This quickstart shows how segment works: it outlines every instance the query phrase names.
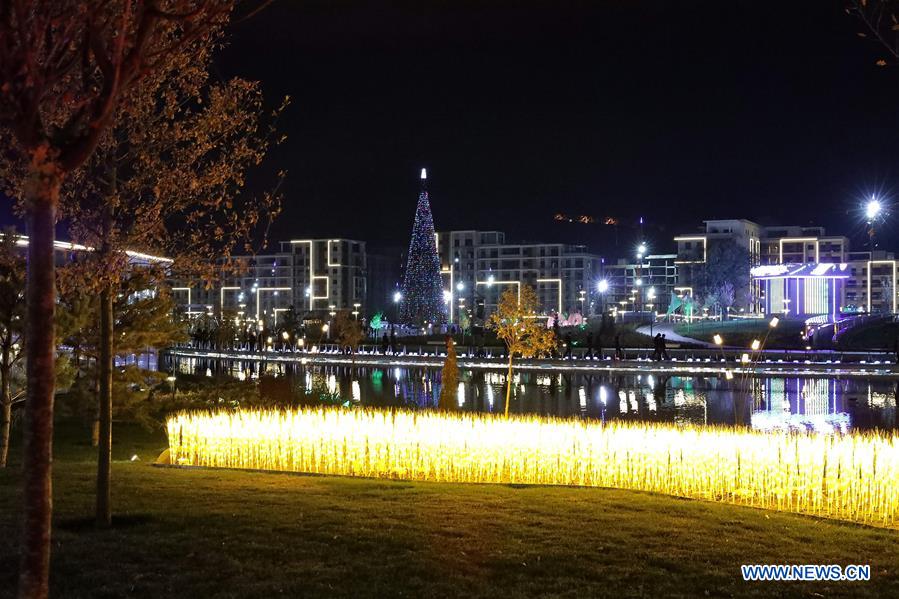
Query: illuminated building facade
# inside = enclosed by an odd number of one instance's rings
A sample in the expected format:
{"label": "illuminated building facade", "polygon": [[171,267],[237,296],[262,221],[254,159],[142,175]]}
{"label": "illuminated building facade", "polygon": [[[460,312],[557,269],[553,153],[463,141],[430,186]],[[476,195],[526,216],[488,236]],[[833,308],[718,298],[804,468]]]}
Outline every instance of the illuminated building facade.
{"label": "illuminated building facade", "polygon": [[[828,235],[823,227],[782,226],[765,226],[743,219],[706,220],[700,232],[677,236],[678,287],[682,289],[697,289],[702,269],[706,268],[709,254],[716,244],[729,241],[747,249],[749,269],[769,265],[781,265],[792,267],[799,265],[847,264],[846,274],[836,286],[838,311],[849,312],[897,312],[896,261],[892,253],[880,251],[852,251],[848,236]],[[781,312],[765,294],[770,285],[762,285],[761,280],[752,276],[746,289],[738,290],[736,296],[746,298],[746,306],[738,306],[751,314],[770,311]]]}
{"label": "illuminated building facade", "polygon": [[274,324],[282,313],[292,306],[298,314],[321,316],[336,310],[357,310],[364,314],[366,299],[366,255],[365,242],[347,239],[297,239],[280,243],[280,252],[250,256],[236,256],[232,260],[238,264],[234,274],[227,274],[218,284],[207,290],[198,285],[184,285],[181,289],[192,296],[191,304],[203,306],[214,313],[227,312],[236,313],[248,319],[264,320],[268,325]]}
{"label": "illuminated building facade", "polygon": [[[603,277],[609,284],[604,299],[607,310],[614,308],[616,312],[628,311],[639,311],[641,301],[645,312],[665,313],[673,293],[678,295],[684,291],[679,288],[677,254],[648,254],[636,262],[620,258],[617,264],[605,264]],[[601,306],[597,305],[596,310],[602,310]]]}
{"label": "illuminated building facade", "polygon": [[586,316],[600,309],[595,300],[596,284],[601,274],[601,257],[589,252],[585,246],[548,243],[507,243],[503,232],[494,231],[461,230],[437,232],[438,247],[445,290],[452,292],[453,312],[450,316],[451,322],[456,322],[459,308],[472,311],[476,318],[485,318],[495,310],[501,293],[507,288],[519,288],[523,283],[535,288],[544,314],[560,313],[567,314],[578,312]]}
{"label": "illuminated building facade", "polygon": [[753,278],[762,288],[762,309],[765,314],[783,314],[789,316],[806,317],[827,315],[830,320],[836,320],[840,312],[845,281],[850,277],[849,265],[845,263],[805,263],[794,264],[761,265],[753,268],[751,272]]}

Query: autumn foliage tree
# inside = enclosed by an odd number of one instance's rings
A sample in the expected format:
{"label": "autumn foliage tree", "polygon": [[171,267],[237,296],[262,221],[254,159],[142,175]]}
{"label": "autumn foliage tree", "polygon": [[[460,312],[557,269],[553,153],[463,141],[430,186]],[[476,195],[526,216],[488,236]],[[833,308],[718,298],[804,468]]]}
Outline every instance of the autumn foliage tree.
{"label": "autumn foliage tree", "polygon": [[279,197],[273,192],[256,196],[242,193],[247,171],[260,163],[271,143],[281,141],[274,133],[274,120],[286,104],[271,112],[266,111],[258,84],[237,79],[222,84],[208,81],[208,54],[201,47],[199,55],[174,55],[171,63],[133,89],[135,97],[121,107],[117,116],[84,168],[75,176],[72,193],[62,195],[63,212],[69,216],[69,229],[73,239],[96,250],[82,255],[83,268],[94,274],[83,279],[99,294],[99,443],[96,521],[101,526],[111,525],[110,489],[112,389],[112,364],[115,351],[113,304],[126,272],[138,270],[153,274],[157,282],[167,275],[208,282],[219,270],[211,256],[228,258],[235,248],[252,252],[251,239],[258,228],[265,228],[279,212]]}
{"label": "autumn foliage tree", "polygon": [[508,352],[508,361],[507,384],[504,414],[508,417],[513,373],[513,359],[516,354],[526,359],[550,353],[555,346],[555,337],[553,331],[545,326],[545,322],[538,317],[539,300],[535,290],[527,285],[520,285],[520,292],[508,287],[502,294],[497,309],[488,319],[488,327],[493,329],[499,338],[504,341]]}
{"label": "autumn foliage tree", "polygon": [[5,467],[7,462],[12,414],[12,405],[15,398],[12,389],[13,370],[19,362],[22,355],[20,344],[22,339],[24,319],[25,265],[24,253],[16,246],[17,237],[13,231],[7,230],[0,238],[0,468]]}
{"label": "autumn foliage tree", "polygon": [[457,394],[459,379],[459,372],[457,362],[457,356],[455,348],[455,343],[451,336],[447,336],[446,342],[447,348],[447,353],[441,373],[441,388],[438,403],[438,409],[441,411],[453,411],[458,407]]}
{"label": "autumn foliage tree", "polygon": [[6,153],[17,153],[24,174],[23,183],[13,190],[23,209],[29,235],[26,310],[27,327],[25,340],[27,388],[25,438],[23,534],[19,595],[38,598],[47,596],[52,508],[51,480],[55,345],[55,270],[53,245],[61,188],[71,173],[85,165],[123,106],[135,97],[129,92],[185,51],[204,47],[229,18],[236,0],[5,0],[0,3],[0,136]]}
{"label": "autumn foliage tree", "polygon": [[334,323],[334,335],[337,342],[341,348],[348,349],[354,357],[360,343],[364,340],[365,336],[361,326],[361,323],[352,316],[349,310],[340,310],[336,315]]}

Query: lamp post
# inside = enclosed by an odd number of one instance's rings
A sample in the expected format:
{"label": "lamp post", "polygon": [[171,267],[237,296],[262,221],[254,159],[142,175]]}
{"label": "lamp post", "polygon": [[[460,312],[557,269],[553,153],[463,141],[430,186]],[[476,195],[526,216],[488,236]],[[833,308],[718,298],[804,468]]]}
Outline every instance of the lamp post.
{"label": "lamp post", "polygon": [[[643,260],[648,248],[645,243],[641,241],[637,248],[636,280],[635,283],[638,292],[639,318],[642,325],[643,306],[644,300],[642,289],[640,289],[642,282],[642,276]],[[641,219],[641,230],[642,228],[642,217]]]}
{"label": "lamp post", "polygon": [[608,280],[602,278],[597,284],[597,290],[600,295],[601,303],[601,311],[603,320],[605,316],[605,297],[608,290],[609,286]]}
{"label": "lamp post", "polygon": [[393,300],[395,311],[394,317],[394,322],[398,322],[399,318],[399,305],[403,298],[402,293],[398,290],[396,290],[393,295]]}
{"label": "lamp post", "polygon": [[329,316],[330,316],[326,331],[328,334],[328,339],[330,342],[331,336],[330,330],[332,321],[336,314],[336,305],[329,305]]}
{"label": "lamp post", "polygon": [[172,390],[172,399],[174,403],[176,391],[176,377],[173,375],[166,378],[166,380],[170,383]]}
{"label": "lamp post", "polygon": [[874,250],[876,245],[875,240],[875,222],[881,215],[883,211],[882,205],[878,198],[873,194],[865,206],[865,214],[867,223],[869,240],[869,249],[871,253],[871,259],[874,260]]}

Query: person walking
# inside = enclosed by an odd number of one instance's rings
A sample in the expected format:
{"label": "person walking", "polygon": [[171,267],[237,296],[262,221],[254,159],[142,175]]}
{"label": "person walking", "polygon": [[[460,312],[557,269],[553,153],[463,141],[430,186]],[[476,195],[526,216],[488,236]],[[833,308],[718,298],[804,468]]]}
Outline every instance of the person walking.
{"label": "person walking", "polygon": [[616,333],[614,338],[615,350],[615,360],[622,360],[624,357],[623,352],[620,341],[620,333]]}
{"label": "person walking", "polygon": [[666,338],[665,334],[662,334],[660,340],[660,358],[666,361],[668,361],[670,358],[667,352],[667,345]]}
{"label": "person walking", "polygon": [[564,340],[566,350],[565,355],[565,359],[570,360],[572,359],[572,341],[571,332],[566,333]]}
{"label": "person walking", "polygon": [[385,332],[382,337],[381,342],[381,352],[383,355],[387,355],[389,347],[389,341],[387,333]]}
{"label": "person walking", "polygon": [[653,339],[653,347],[654,349],[652,357],[652,361],[660,361],[662,356],[662,350],[661,345],[662,341],[662,337],[661,333],[657,333]]}
{"label": "person walking", "polygon": [[586,358],[592,360],[593,358],[593,349],[594,339],[592,331],[588,331],[586,343],[587,343],[586,352]]}

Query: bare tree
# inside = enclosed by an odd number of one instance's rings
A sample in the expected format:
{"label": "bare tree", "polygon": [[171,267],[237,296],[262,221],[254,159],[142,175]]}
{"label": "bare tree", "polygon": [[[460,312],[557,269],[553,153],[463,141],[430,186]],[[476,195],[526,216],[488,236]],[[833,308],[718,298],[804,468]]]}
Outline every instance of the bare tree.
{"label": "bare tree", "polygon": [[864,31],[860,31],[858,35],[863,38],[870,38],[877,42],[887,53],[887,58],[878,58],[875,63],[879,66],[887,66],[887,64],[899,62],[899,0],[847,0],[847,12],[856,15],[864,26]]}
{"label": "bare tree", "polygon": [[61,187],[68,176],[88,160],[134,87],[190,46],[203,47],[230,16],[235,0],[6,0],[0,3],[0,131],[8,150],[17,152],[25,173],[25,183],[16,192],[26,219],[29,237],[26,306],[27,329],[25,342],[27,390],[25,440],[23,534],[19,595],[25,597],[47,597],[48,589],[52,502],[51,482],[55,345],[54,341],[55,293],[54,232]]}

